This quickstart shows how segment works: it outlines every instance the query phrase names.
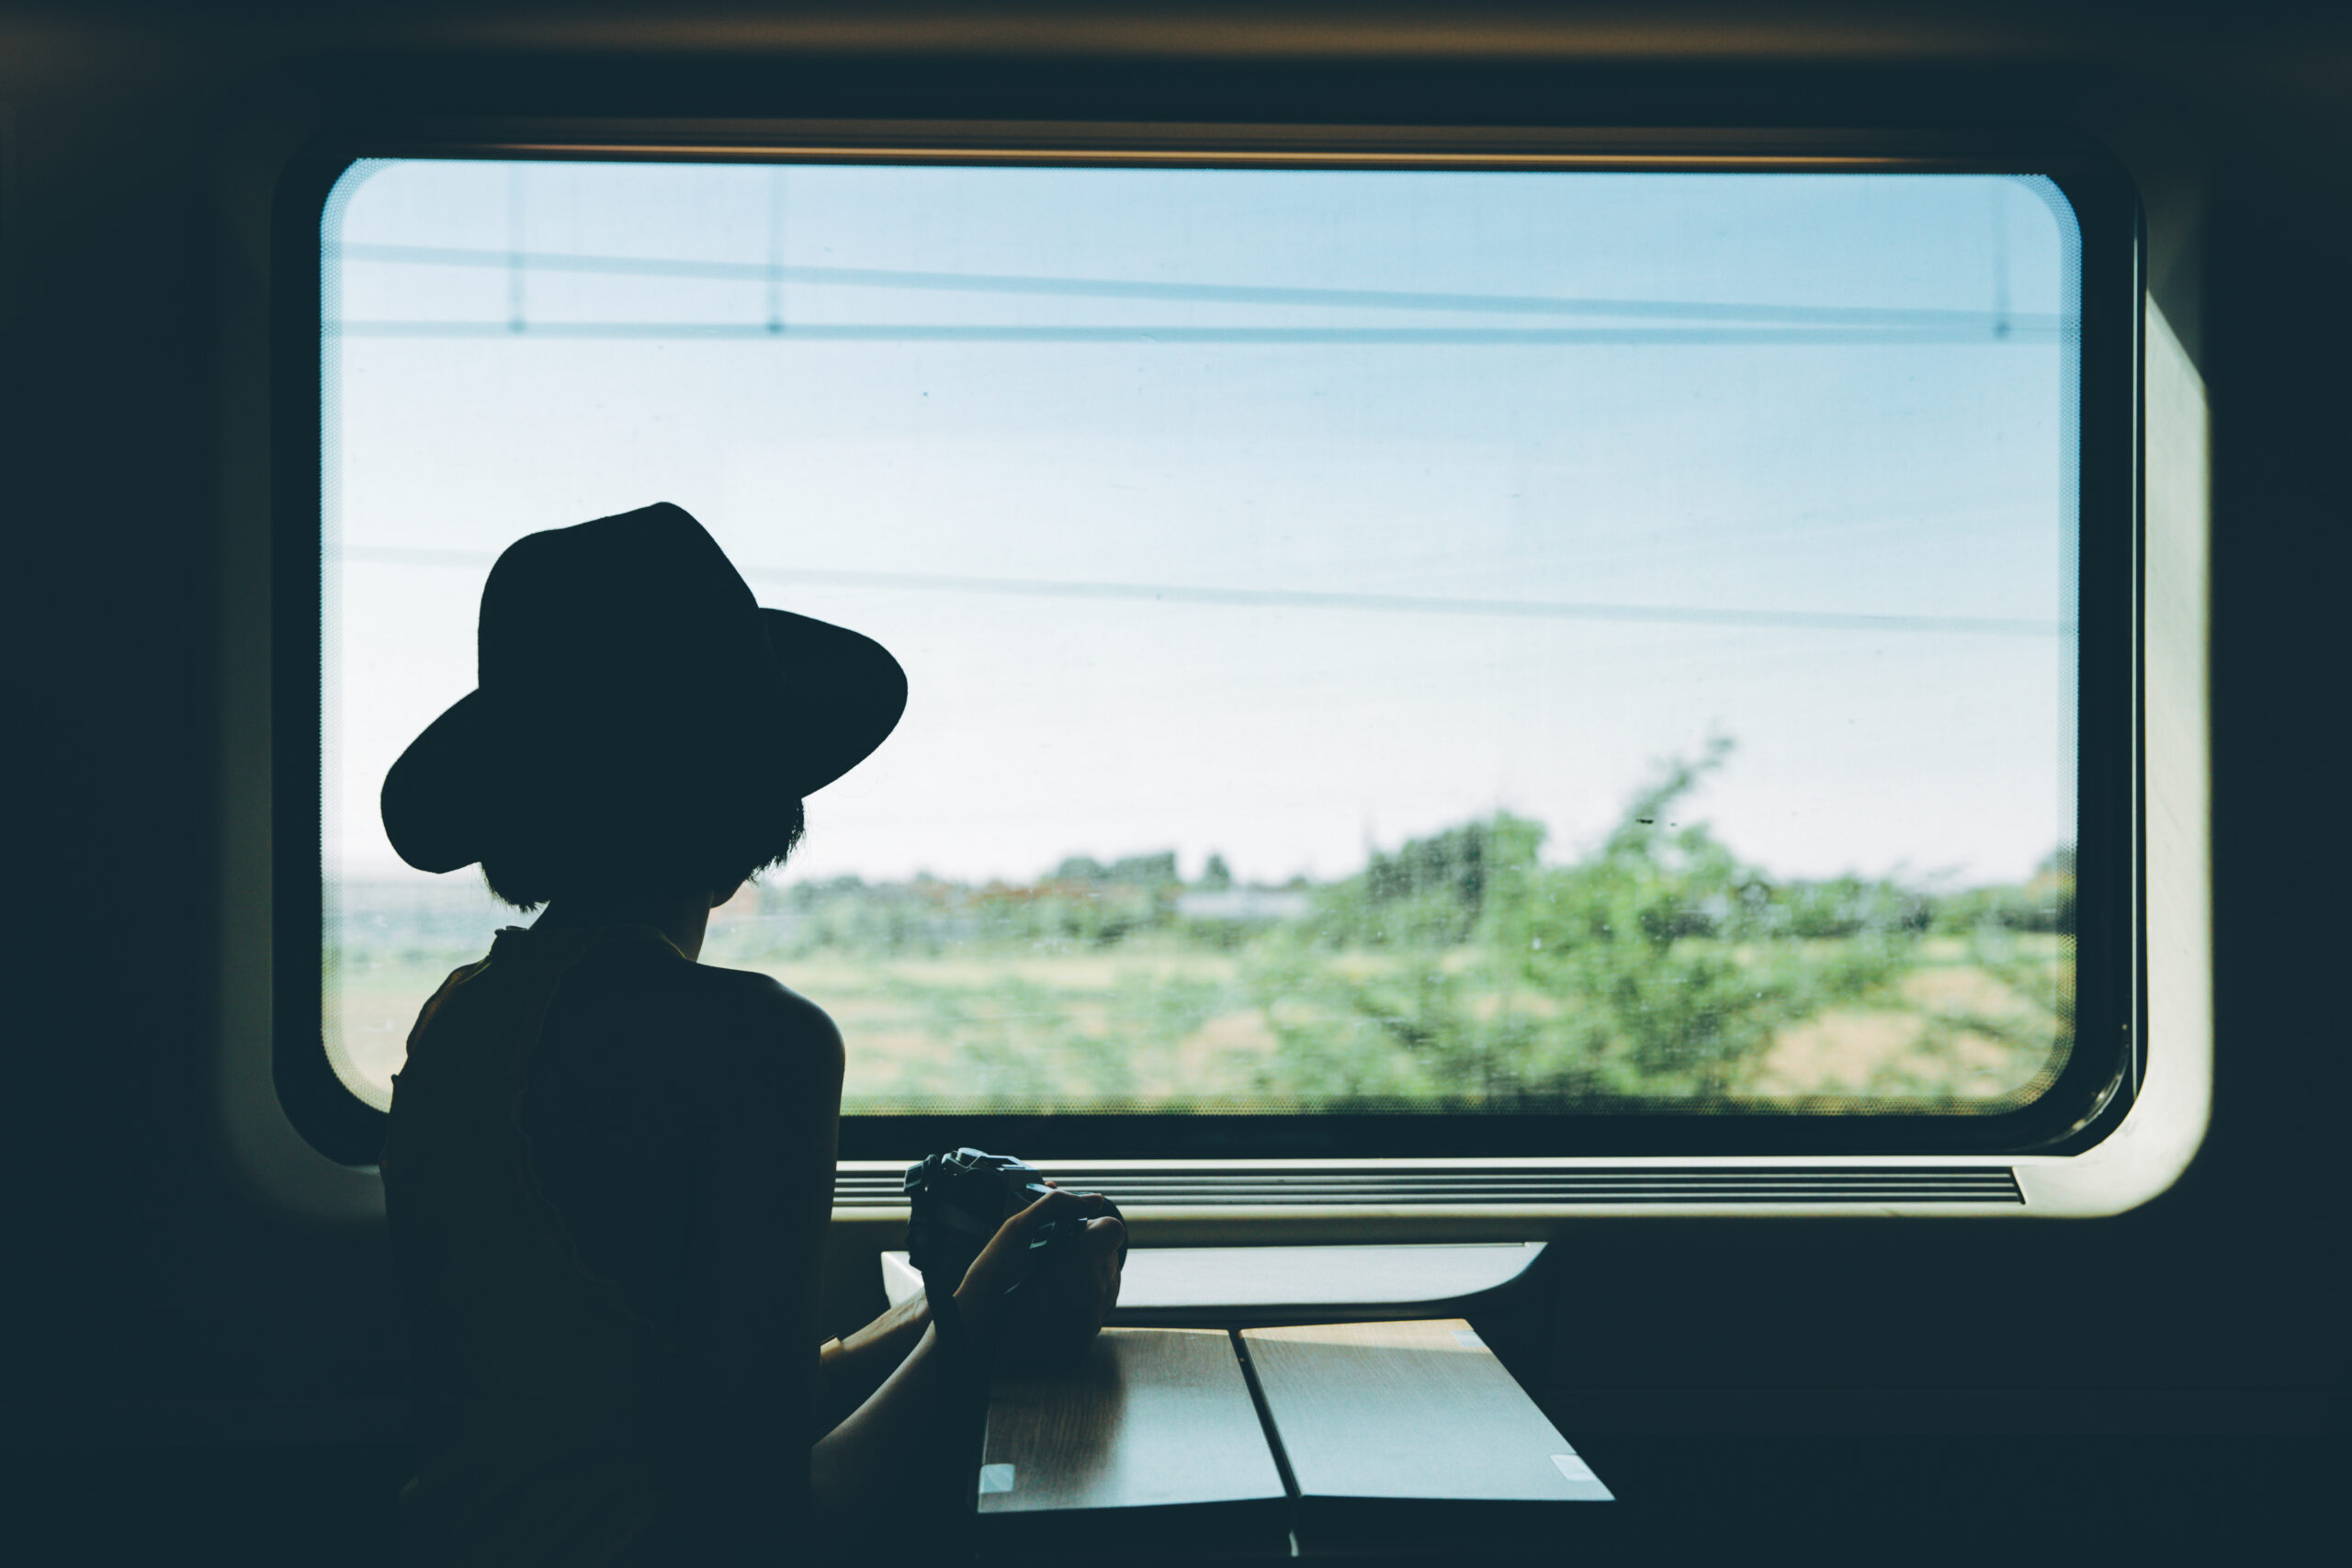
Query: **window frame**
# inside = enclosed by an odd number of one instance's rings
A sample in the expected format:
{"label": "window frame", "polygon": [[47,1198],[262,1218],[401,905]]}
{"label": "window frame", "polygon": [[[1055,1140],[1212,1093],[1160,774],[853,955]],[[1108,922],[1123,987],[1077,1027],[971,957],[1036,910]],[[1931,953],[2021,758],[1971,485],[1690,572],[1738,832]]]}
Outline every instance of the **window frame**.
{"label": "window frame", "polygon": [[2141,454],[2143,251],[2139,197],[2120,166],[2094,146],[2064,137],[1886,131],[1642,131],[1422,129],[1008,127],[890,123],[708,127],[668,125],[416,129],[314,141],[282,171],[271,222],[273,1033],[273,1081],[286,1115],[314,1149],[346,1166],[374,1163],[386,1118],[340,1080],[324,1047],[321,826],[324,419],[320,225],[331,191],[352,164],[368,158],[1098,164],[1203,166],[2028,174],[2048,175],[2074,207],[2081,240],[2075,1039],[2064,1068],[2037,1099],[2018,1110],[1985,1113],[1752,1109],[1680,1113],[1645,1102],[1583,1112],[844,1116],[840,1152],[844,1160],[903,1159],[957,1143],[1019,1150],[1030,1158],[1193,1160],[2068,1155],[2094,1145],[2123,1120],[2140,1084],[2145,1037]]}

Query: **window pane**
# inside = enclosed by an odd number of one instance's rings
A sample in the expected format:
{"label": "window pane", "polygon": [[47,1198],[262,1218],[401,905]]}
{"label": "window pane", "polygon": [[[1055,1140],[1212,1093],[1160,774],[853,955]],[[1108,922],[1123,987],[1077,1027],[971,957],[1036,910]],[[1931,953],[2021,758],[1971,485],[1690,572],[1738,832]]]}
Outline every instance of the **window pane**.
{"label": "window pane", "polygon": [[2030,1100],[2064,1065],[2073,1001],[2078,241],[2071,209],[2041,176],[412,162],[357,165],[325,216],[325,1030],[339,1072],[379,1104],[420,1002],[505,922],[477,875],[407,873],[381,837],[376,794],[400,748],[473,682],[473,617],[490,561],[520,535],[668,499],[706,523],[768,604],[854,626],[898,653],[913,690],[902,728],[872,761],[812,800],[804,850],[715,916],[708,961],[769,971],[833,1011],[848,1038],[850,1111],[1583,1110],[1623,1104],[1987,1112]]}

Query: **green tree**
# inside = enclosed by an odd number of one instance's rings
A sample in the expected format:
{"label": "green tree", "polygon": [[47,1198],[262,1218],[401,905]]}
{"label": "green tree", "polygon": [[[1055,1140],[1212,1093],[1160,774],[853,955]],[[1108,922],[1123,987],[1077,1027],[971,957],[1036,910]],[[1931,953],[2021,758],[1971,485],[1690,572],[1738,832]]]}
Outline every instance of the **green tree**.
{"label": "green tree", "polygon": [[[1703,823],[1679,824],[1674,814],[1732,749],[1718,739],[1697,760],[1674,760],[1635,795],[1598,850],[1571,866],[1541,864],[1542,827],[1505,814],[1409,843],[1318,899],[1314,939],[1394,954],[1387,962],[1311,964],[1296,952],[1269,952],[1258,983],[1281,1047],[1268,1081],[1292,1071],[1329,1081],[1335,1041],[1384,1042],[1398,1063],[1362,1062],[1357,1093],[1543,1102],[1596,1095],[1717,1098],[1736,1093],[1782,1027],[1889,988],[1909,966],[1924,921],[1917,900],[1889,885],[1851,880],[1833,899],[1809,893],[1796,901],[1732,853]],[[1794,926],[1819,924],[1814,907],[1834,908],[1840,928],[1835,936],[1797,935]]]}

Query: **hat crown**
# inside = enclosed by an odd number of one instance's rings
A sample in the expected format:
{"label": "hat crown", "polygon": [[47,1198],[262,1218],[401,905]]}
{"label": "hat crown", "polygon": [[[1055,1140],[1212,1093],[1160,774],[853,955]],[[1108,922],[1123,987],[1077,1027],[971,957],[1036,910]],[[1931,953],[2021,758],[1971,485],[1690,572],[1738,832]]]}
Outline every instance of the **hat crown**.
{"label": "hat crown", "polygon": [[685,689],[734,694],[775,689],[782,682],[752,592],[704,527],[682,508],[664,503],[575,525],[526,536],[501,555],[485,584],[478,626],[478,682],[498,700],[568,707],[587,699],[605,711],[674,704]]}

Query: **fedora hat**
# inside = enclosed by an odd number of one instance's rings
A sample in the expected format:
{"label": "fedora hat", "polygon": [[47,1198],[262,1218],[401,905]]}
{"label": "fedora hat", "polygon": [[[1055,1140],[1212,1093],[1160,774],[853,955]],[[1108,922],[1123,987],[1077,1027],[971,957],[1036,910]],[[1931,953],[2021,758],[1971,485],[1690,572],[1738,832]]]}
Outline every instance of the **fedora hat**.
{"label": "fedora hat", "polygon": [[779,812],[843,774],[876,749],[898,723],[908,695],[903,670],[880,644],[848,629],[757,604],[749,587],[704,527],[682,508],[664,503],[519,539],[496,559],[484,588],[478,626],[478,687],[438,716],[393,763],[381,790],[381,818],[393,849],[412,866],[439,874],[498,854],[518,838],[569,840],[589,852],[629,837],[630,824],[726,810]]}

